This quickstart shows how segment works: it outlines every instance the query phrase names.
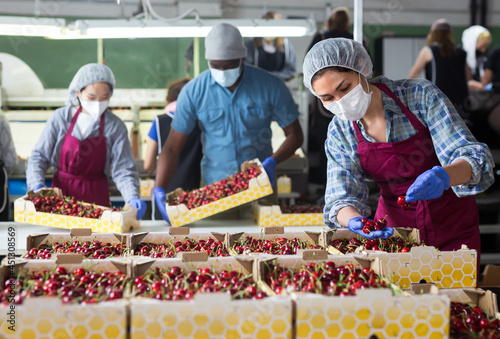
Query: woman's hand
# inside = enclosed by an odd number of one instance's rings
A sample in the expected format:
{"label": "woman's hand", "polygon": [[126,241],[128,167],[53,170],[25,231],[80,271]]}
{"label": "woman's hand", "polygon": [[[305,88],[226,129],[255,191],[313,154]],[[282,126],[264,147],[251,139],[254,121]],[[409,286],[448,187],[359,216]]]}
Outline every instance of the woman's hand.
{"label": "woman's hand", "polygon": [[433,168],[418,176],[414,183],[409,188],[406,193],[406,202],[412,202],[422,200],[429,200],[441,197],[444,191],[450,188],[450,177],[443,167],[439,166],[434,166]]}

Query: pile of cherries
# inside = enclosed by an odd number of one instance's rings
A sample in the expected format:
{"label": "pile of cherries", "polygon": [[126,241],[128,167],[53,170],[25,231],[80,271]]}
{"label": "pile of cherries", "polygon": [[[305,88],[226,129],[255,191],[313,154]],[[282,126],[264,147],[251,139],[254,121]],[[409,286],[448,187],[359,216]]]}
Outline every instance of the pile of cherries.
{"label": "pile of cherries", "polygon": [[204,293],[223,292],[231,295],[233,299],[261,299],[267,296],[257,285],[253,280],[251,275],[245,275],[241,272],[234,270],[222,270],[217,272],[209,268],[201,268],[191,271],[185,271],[178,266],[174,266],[166,269],[157,268],[146,274],[135,278],[133,282],[134,287],[133,292],[136,296],[140,296],[152,298],[160,300],[191,300],[196,293]]}
{"label": "pile of cherries", "polygon": [[365,217],[361,219],[361,221],[364,225],[362,230],[364,234],[369,234],[370,232],[377,231],[383,231],[386,229],[387,223],[386,218],[381,219],[377,220],[369,220],[369,219]]}
{"label": "pile of cherries", "polygon": [[397,202],[401,207],[404,210],[409,210],[411,208],[411,204],[405,200],[405,196],[399,196],[397,200]]}
{"label": "pile of cherries", "polygon": [[500,338],[500,320],[495,318],[489,320],[486,314],[481,308],[458,302],[451,302],[450,329],[450,337],[463,339],[470,338],[485,338],[496,339]]}
{"label": "pile of cherries", "polygon": [[277,295],[285,291],[290,292],[304,292],[322,294],[332,296],[347,296],[356,295],[356,291],[360,289],[375,288],[389,288],[391,285],[390,281],[381,277],[370,268],[355,268],[351,263],[344,266],[337,266],[332,262],[323,262],[319,263],[310,263],[297,270],[280,266],[275,263],[268,267],[268,271],[265,275],[265,281]]}
{"label": "pile of cherries", "polygon": [[211,238],[204,240],[203,239],[197,240],[187,237],[180,241],[173,241],[166,243],[161,243],[157,244],[148,242],[140,242],[135,248],[134,253],[143,256],[148,256],[154,258],[175,258],[178,252],[190,252],[199,251],[206,252],[211,257],[220,257],[229,256],[229,253],[222,241],[217,241]]}
{"label": "pile of cherries", "polygon": [[419,246],[421,245],[411,239],[406,239],[399,236],[394,236],[384,239],[369,239],[362,237],[347,239],[336,239],[331,241],[329,245],[332,246],[342,253],[354,253],[356,249],[362,246],[367,250],[371,250],[382,251],[392,253],[403,252],[409,252],[412,247]]}
{"label": "pile of cherries", "polygon": [[313,244],[311,241],[306,241],[295,237],[292,239],[288,239],[284,237],[278,237],[272,240],[257,239],[251,236],[247,236],[242,239],[237,241],[232,248],[235,254],[259,253],[281,255],[295,255],[299,249],[321,249],[321,246]]}
{"label": "pile of cherries", "polygon": [[120,243],[116,244],[106,243],[102,243],[96,240],[92,241],[83,241],[73,240],[75,241],[57,242],[42,244],[37,248],[31,248],[25,256],[24,259],[50,259],[52,254],[67,253],[81,253],[85,259],[103,259],[111,257],[123,256],[126,249],[124,244]]}
{"label": "pile of cherries", "polygon": [[185,204],[188,209],[193,209],[210,203],[226,197],[230,196],[248,189],[250,179],[254,178],[260,175],[261,171],[258,165],[256,164],[246,168],[242,171],[219,181],[195,190],[169,196],[168,201],[169,205],[174,205]]}
{"label": "pile of cherries", "polygon": [[[37,212],[60,214],[69,216],[89,218],[99,219],[104,211],[106,209],[94,204],[89,204],[79,201],[72,197],[62,197],[51,195],[46,195],[44,196],[28,196],[26,200],[32,201]],[[112,211],[120,211],[120,208],[111,208]]]}
{"label": "pile of cherries", "polygon": [[325,207],[320,205],[302,204],[293,204],[289,206],[283,205],[282,204],[281,209],[282,213],[287,213],[285,214],[292,213],[323,213],[323,209]]}
{"label": "pile of cherries", "polygon": [[53,269],[21,275],[16,279],[11,278],[6,280],[0,298],[1,305],[6,306],[12,301],[10,296],[15,295],[13,300],[14,304],[21,304],[25,298],[44,296],[59,297],[66,304],[70,303],[93,304],[99,302],[111,300],[121,299],[129,280],[126,275],[121,272],[107,272],[99,273],[90,271],[83,268],[77,268],[72,272],[68,272],[63,266],[58,266]]}

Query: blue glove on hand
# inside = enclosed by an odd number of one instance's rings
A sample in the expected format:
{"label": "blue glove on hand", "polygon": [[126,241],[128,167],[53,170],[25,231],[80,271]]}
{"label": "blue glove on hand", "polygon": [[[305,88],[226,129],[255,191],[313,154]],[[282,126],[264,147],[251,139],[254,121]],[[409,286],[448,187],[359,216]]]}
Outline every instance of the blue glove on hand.
{"label": "blue glove on hand", "polygon": [[137,219],[140,220],[141,220],[144,215],[146,211],[147,207],[146,203],[140,199],[136,198],[132,198],[132,199],[128,201],[128,204],[138,210],[137,215]]}
{"label": "blue glove on hand", "polygon": [[160,187],[156,187],[155,189],[154,187],[153,194],[155,199],[156,205],[160,211],[163,218],[168,224],[169,225],[171,225],[169,219],[166,209],[166,194],[164,189]]}
{"label": "blue glove on hand", "polygon": [[422,174],[418,176],[414,183],[408,188],[406,195],[406,202],[435,199],[441,197],[444,191],[450,188],[450,178],[446,171],[440,166],[435,166],[431,169],[426,171]]}
{"label": "blue glove on hand", "polygon": [[385,227],[387,228],[383,231],[375,231],[371,232],[368,234],[364,233],[363,230],[364,225],[362,221],[361,221],[364,217],[359,216],[361,217],[355,217],[350,219],[348,222],[347,228],[352,232],[360,235],[368,239],[375,239],[382,238],[384,239],[389,237],[393,235],[394,229],[390,227]]}
{"label": "blue glove on hand", "polygon": [[32,192],[36,192],[44,187],[42,184],[37,184],[39,185],[35,185],[32,190],[34,191]]}
{"label": "blue glove on hand", "polygon": [[269,178],[272,187],[275,183],[275,176],[276,160],[270,157],[267,157],[262,163],[263,166]]}

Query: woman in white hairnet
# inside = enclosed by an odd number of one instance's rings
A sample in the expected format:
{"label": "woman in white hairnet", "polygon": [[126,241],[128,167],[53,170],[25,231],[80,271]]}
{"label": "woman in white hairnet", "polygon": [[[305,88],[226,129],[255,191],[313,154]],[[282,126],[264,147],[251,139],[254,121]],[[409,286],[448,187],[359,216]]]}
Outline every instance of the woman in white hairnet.
{"label": "woman in white hairnet", "polygon": [[64,195],[74,197],[78,200],[110,207],[108,176],[112,178],[123,197],[131,206],[138,209],[137,218],[141,219],[145,212],[147,206],[140,198],[138,174],[127,133],[126,127],[122,120],[115,115],[107,108],[115,86],[115,79],[113,73],[107,66],[100,64],[88,64],[80,68],[70,84],[65,106],[56,110],[49,119],[28,161],[27,172],[27,183],[29,189],[37,190],[43,187],[45,174],[49,167],[57,168],[51,186],[61,188]]}
{"label": "woman in white hairnet", "polygon": [[[418,228],[423,241],[442,250],[457,250],[464,244],[479,251],[480,245],[477,206],[473,195],[483,191],[493,183],[493,161],[487,146],[476,141],[446,96],[430,81],[422,79],[390,80],[382,76],[367,82],[372,73],[372,63],[364,47],[356,41],[342,38],[320,41],[306,55],[303,66],[304,83],[335,116],[329,126],[325,149],[328,161],[325,215],[325,221],[331,228],[347,227],[352,231],[369,238],[386,237],[392,233],[390,228],[386,231],[375,231],[369,234],[362,233],[362,218],[370,216],[371,212],[367,203],[368,189],[365,180],[373,180],[379,185],[381,193],[375,219],[386,218],[390,227],[407,227]],[[397,201],[399,196],[405,196],[410,206],[408,210],[403,210]]]}

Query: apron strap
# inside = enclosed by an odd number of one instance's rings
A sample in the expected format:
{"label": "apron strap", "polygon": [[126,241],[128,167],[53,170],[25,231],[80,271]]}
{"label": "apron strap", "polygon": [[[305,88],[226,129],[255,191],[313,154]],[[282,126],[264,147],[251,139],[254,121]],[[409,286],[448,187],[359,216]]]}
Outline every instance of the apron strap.
{"label": "apron strap", "polygon": [[99,132],[99,136],[102,137],[104,133],[104,115],[105,111],[102,115],[101,113],[100,121]]}
{"label": "apron strap", "polygon": [[[419,132],[425,133],[426,128],[420,121],[401,101],[385,84],[379,83],[371,83],[378,88],[395,101],[415,129]],[[352,121],[358,141],[361,143],[365,142],[364,138],[358,126],[356,121]]]}
{"label": "apron strap", "polygon": [[81,105],[77,110],[71,121],[67,134],[72,135],[73,130],[79,115],[82,110],[82,109]]}

